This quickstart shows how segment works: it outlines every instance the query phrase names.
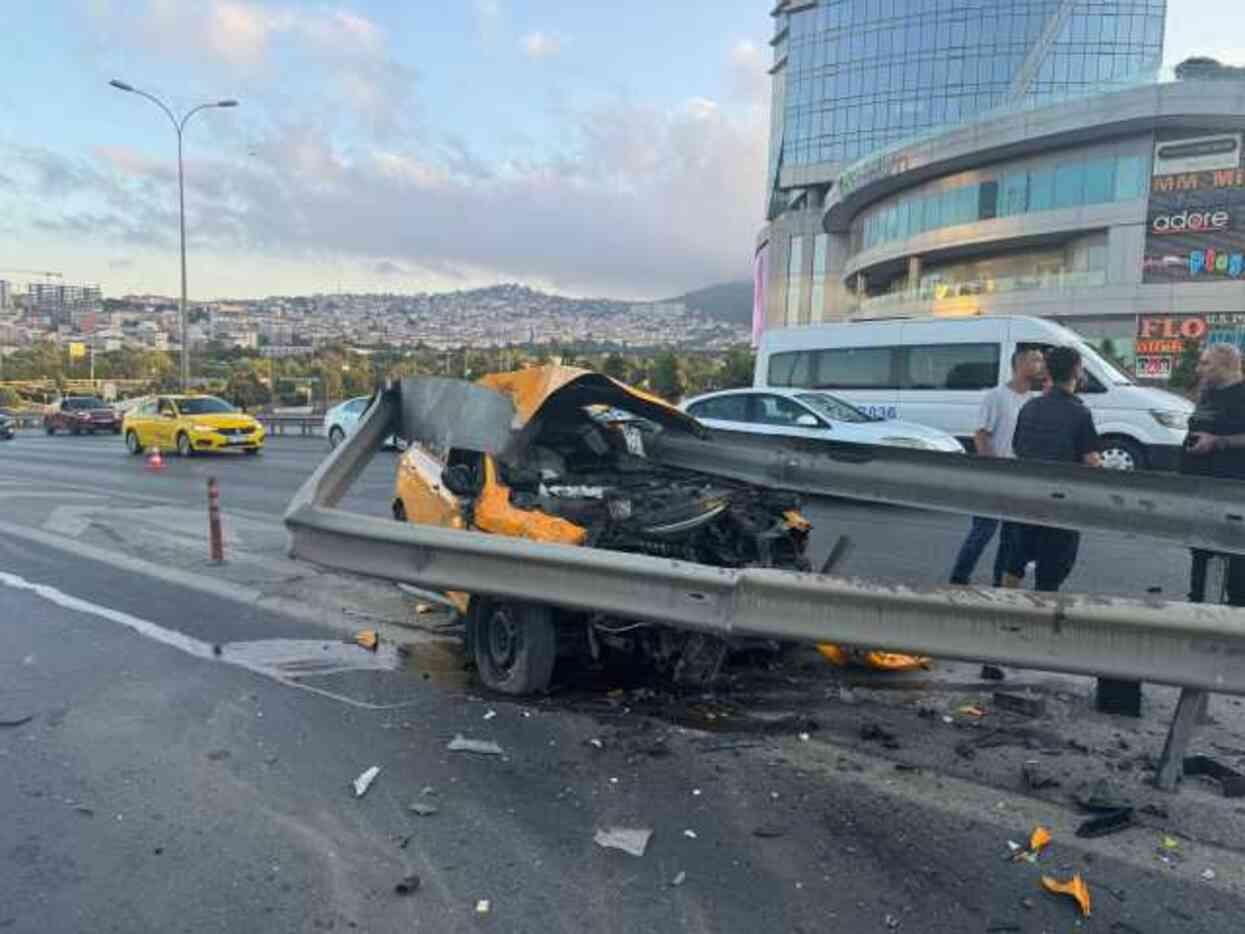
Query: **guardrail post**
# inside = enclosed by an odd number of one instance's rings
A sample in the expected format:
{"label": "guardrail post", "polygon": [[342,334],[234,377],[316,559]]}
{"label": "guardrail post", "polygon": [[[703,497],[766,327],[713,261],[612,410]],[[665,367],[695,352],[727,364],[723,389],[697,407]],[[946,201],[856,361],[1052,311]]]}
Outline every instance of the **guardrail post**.
{"label": "guardrail post", "polygon": [[216,478],[212,477],[207,480],[208,500],[210,559],[213,563],[222,563],[224,560],[219,497],[219,488]]}

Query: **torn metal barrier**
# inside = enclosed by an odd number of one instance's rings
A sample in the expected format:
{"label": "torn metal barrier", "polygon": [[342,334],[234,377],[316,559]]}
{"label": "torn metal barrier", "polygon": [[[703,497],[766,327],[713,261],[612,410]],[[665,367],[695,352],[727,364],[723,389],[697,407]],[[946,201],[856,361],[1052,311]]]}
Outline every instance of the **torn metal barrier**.
{"label": "torn metal barrier", "polygon": [[1183,475],[1105,470],[1064,464],[961,456],[953,454],[820,440],[756,436],[715,429],[706,440],[675,432],[664,432],[646,441],[646,454],[658,463],[799,493],[808,498],[846,498],[1091,531],[1136,535],[1219,552],[1245,553],[1245,483]]}

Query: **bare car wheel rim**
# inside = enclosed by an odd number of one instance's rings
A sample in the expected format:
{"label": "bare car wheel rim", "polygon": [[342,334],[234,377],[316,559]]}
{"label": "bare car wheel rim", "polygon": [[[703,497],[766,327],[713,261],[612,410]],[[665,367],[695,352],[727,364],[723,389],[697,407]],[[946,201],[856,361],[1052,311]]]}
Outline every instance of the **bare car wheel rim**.
{"label": "bare car wheel rim", "polygon": [[1130,471],[1136,469],[1136,464],[1131,452],[1121,447],[1112,446],[1105,449],[1101,454],[1103,467],[1107,469]]}
{"label": "bare car wheel rim", "polygon": [[490,614],[486,644],[491,664],[499,674],[508,673],[514,666],[520,650],[521,637],[517,624],[510,612],[504,608],[497,608]]}

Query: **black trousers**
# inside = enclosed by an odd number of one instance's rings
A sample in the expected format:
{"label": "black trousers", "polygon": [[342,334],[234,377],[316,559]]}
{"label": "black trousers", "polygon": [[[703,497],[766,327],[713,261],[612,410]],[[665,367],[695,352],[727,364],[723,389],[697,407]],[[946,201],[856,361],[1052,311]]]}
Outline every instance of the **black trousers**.
{"label": "black trousers", "polygon": [[1017,544],[1009,558],[1009,573],[1023,578],[1024,568],[1030,560],[1035,562],[1035,591],[1057,592],[1074,568],[1079,549],[1080,533],[1072,530],[1032,525],[1021,525],[1016,534]]}
{"label": "black trousers", "polygon": [[[1193,549],[1189,601],[1197,603],[1205,602],[1218,603],[1220,599],[1220,594],[1207,594],[1206,590],[1209,562],[1215,553],[1199,549]],[[1225,556],[1227,565],[1225,574],[1226,604],[1239,607],[1245,606],[1245,556]]]}

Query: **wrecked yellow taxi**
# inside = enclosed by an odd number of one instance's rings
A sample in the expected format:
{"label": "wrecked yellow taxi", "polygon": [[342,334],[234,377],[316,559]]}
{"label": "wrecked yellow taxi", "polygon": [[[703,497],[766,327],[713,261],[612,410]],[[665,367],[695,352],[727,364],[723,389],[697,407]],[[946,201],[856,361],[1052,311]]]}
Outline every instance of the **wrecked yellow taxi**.
{"label": "wrecked yellow taxi", "polygon": [[[729,568],[770,567],[808,571],[805,554],[811,525],[799,512],[797,496],[655,463],[645,458],[645,438],[659,431],[704,432],[698,421],[658,398],[597,373],[572,367],[547,366],[485,376],[478,383],[509,398],[515,408],[514,443],[501,457],[452,447],[439,457],[415,444],[400,458],[391,508],[396,519],[562,544],[664,557]],[[705,683],[717,675],[729,646],[717,637],[641,622],[465,594],[449,595],[466,618],[468,650],[486,686],[512,695],[542,691],[548,686],[556,658],[571,654],[598,660],[607,650],[638,653],[681,683]]]}

